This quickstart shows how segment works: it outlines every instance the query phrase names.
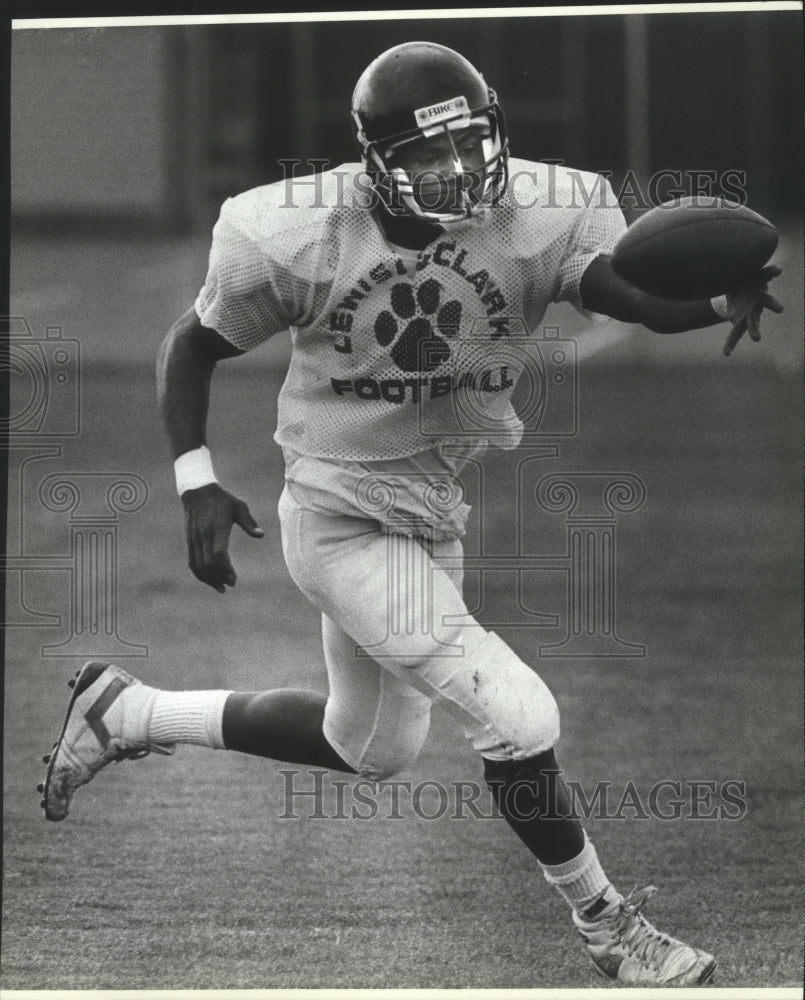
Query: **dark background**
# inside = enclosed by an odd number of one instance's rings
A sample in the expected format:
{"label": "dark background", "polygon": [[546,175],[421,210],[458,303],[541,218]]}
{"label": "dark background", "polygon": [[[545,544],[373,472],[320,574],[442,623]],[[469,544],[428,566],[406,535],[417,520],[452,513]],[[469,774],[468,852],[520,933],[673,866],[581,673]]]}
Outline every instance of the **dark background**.
{"label": "dark background", "polygon": [[[798,12],[499,18],[486,17],[365,21],[15,31],[12,40],[12,168],[14,217],[45,221],[82,215],[109,224],[108,211],[161,228],[208,227],[223,197],[280,177],[279,158],[328,159],[332,165],[354,158],[348,119],[349,98],[360,70],[386,47],[419,37],[457,48],[482,70],[506,109],[514,154],[530,159],[557,158],[583,170],[612,171],[616,189],[629,169],[644,183],[658,169],[746,171],[749,202],[761,212],[798,212],[802,195],[802,23]],[[98,153],[109,148],[104,164],[117,168],[105,177]]]}

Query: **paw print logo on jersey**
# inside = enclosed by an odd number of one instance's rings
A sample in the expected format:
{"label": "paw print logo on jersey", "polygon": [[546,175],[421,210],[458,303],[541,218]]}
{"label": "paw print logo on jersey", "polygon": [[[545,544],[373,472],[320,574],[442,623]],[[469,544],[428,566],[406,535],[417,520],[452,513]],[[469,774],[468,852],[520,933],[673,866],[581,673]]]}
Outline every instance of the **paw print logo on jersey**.
{"label": "paw print logo on jersey", "polygon": [[374,332],[378,344],[384,348],[393,343],[391,354],[396,365],[405,372],[431,372],[451,358],[451,348],[446,339],[457,336],[461,318],[461,303],[454,299],[441,304],[442,285],[434,279],[428,279],[417,288],[407,283],[396,283],[391,290],[391,310],[383,310],[375,321]]}

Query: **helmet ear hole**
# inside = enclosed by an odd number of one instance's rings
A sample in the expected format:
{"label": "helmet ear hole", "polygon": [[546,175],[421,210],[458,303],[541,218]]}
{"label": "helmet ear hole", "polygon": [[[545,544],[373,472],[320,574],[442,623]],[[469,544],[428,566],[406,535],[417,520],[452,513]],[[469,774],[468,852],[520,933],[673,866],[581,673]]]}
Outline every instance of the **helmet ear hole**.
{"label": "helmet ear hole", "polygon": [[[381,201],[389,212],[446,224],[480,214],[503,197],[508,179],[508,145],[503,114],[494,91],[488,87],[481,74],[460,54],[444,46],[426,42],[410,42],[390,49],[379,56],[367,67],[356,85],[352,102],[353,133],[366,170]],[[406,171],[395,167],[391,154],[395,146],[412,140],[433,138],[447,135],[462,181],[462,195],[453,205],[425,206],[415,195],[414,184]],[[482,139],[483,163],[480,169],[482,176],[476,193],[471,197],[464,191],[463,174],[452,136],[477,123],[484,124],[490,136]]]}

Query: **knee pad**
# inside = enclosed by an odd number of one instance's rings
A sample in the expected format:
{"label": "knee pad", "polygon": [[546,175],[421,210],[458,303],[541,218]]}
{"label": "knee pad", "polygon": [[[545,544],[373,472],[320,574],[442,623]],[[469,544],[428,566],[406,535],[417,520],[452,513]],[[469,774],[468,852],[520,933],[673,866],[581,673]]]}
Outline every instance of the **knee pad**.
{"label": "knee pad", "polygon": [[479,634],[478,628],[464,629],[465,657],[439,657],[417,671],[417,676],[439,694],[448,709],[463,725],[466,736],[483,756],[496,760],[525,760],[551,749],[559,739],[559,710],[555,699],[543,680],[493,632]]}
{"label": "knee pad", "polygon": [[560,715],[558,705],[551,691],[539,675],[525,663],[494,633],[489,632],[473,657],[476,664],[483,663],[478,693],[486,696],[497,732],[501,738],[501,750],[486,755],[493,759],[526,760],[550,751],[558,741],[560,733]]}

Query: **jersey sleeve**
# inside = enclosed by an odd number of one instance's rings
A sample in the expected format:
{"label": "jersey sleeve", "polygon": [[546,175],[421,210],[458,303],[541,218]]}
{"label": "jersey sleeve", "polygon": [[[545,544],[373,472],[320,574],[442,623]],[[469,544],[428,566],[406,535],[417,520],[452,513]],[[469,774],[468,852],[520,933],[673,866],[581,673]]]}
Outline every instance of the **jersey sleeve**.
{"label": "jersey sleeve", "polygon": [[584,308],[580,295],[580,283],[587,266],[599,255],[612,253],[618,240],[626,229],[626,221],[609,182],[602,176],[598,175],[592,192],[588,197],[588,203],[583,209],[577,222],[558,272],[557,290],[554,296],[554,301],[569,301],[581,314],[594,320],[599,315]]}
{"label": "jersey sleeve", "polygon": [[301,310],[299,282],[294,279],[288,267],[281,259],[281,240],[273,248],[269,226],[264,232],[256,232],[254,222],[238,199],[229,199],[223,205],[220,216],[214,228],[206,280],[195,302],[195,308],[202,324],[215,330],[242,352],[250,350],[293,325]]}

